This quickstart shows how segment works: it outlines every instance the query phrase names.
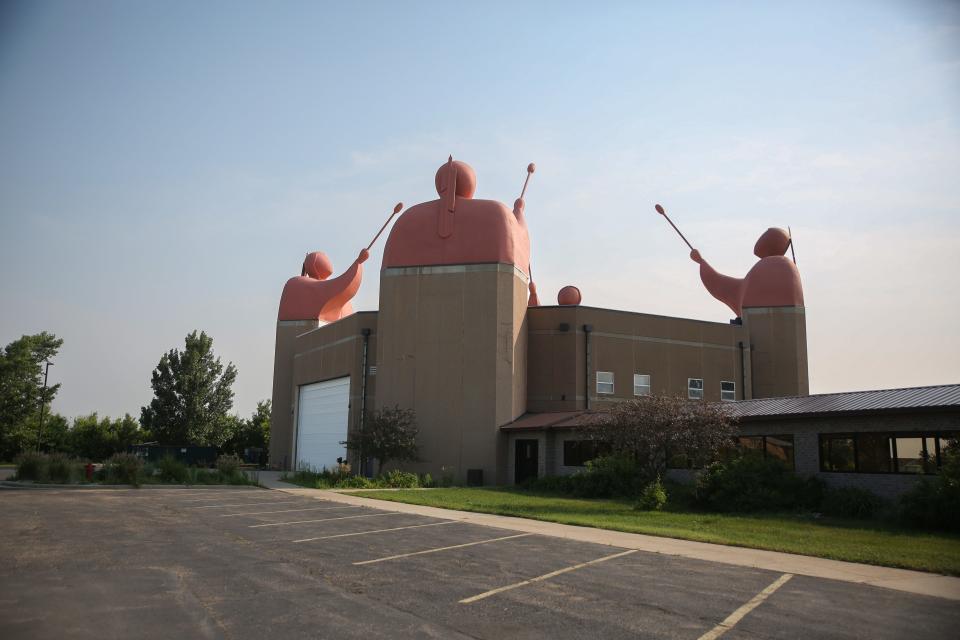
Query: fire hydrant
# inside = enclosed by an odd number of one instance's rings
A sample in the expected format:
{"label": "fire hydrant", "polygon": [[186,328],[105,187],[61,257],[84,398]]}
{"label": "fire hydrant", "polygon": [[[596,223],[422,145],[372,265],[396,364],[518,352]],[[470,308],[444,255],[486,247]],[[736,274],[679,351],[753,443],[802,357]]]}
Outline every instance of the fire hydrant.
{"label": "fire hydrant", "polygon": [[92,481],[94,472],[94,466],[91,462],[85,465],[85,475],[87,481]]}

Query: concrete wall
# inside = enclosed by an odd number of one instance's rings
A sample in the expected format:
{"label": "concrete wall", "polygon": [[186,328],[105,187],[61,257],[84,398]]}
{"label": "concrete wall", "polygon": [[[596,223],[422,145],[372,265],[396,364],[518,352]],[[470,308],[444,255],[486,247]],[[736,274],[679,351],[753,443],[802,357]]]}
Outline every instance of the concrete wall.
{"label": "concrete wall", "polygon": [[[585,409],[585,389],[589,394],[590,408],[598,408],[617,400],[634,398],[633,377],[634,373],[651,375],[651,393],[687,396],[688,378],[703,378],[705,400],[720,401],[720,381],[734,381],[738,400],[750,395],[749,340],[743,326],[580,306],[576,307],[542,307],[529,310],[530,333],[528,407],[533,412]],[[615,390],[614,395],[598,395],[596,391],[596,371],[614,372]],[[583,325],[592,325],[589,370],[585,373],[585,337]],[[744,343],[742,368],[740,342]]]}
{"label": "concrete wall", "polygon": [[272,467],[280,469],[289,469],[292,464],[292,440],[294,417],[294,392],[292,384],[294,356],[296,352],[296,336],[317,327],[318,321],[307,321],[278,321],[276,331],[274,368],[272,398],[271,431],[269,462]]}
{"label": "concrete wall", "polygon": [[[333,323],[300,332],[291,338],[284,335],[284,353],[291,352],[288,366],[284,371],[275,363],[274,402],[271,426],[271,465],[282,468],[285,460],[288,468],[293,468],[295,461],[296,425],[298,390],[299,386],[346,376],[351,377],[348,433],[359,427],[361,414],[363,380],[362,375],[363,329],[369,330],[368,345],[368,366],[376,366],[377,340],[377,312],[360,312]],[[367,376],[367,407],[372,409],[376,390],[376,375]],[[288,408],[285,412],[277,401],[279,396]],[[277,363],[282,361],[278,356]]]}
{"label": "concrete wall", "polygon": [[510,265],[480,264],[385,269],[381,274],[378,353],[379,370],[376,406],[409,408],[415,410],[420,431],[419,445],[422,462],[405,468],[438,476],[452,474],[457,481],[466,481],[467,469],[483,469],[484,483],[505,482],[507,472],[503,464],[506,440],[498,429],[526,411],[527,282],[523,274]]}
{"label": "concrete wall", "polygon": [[744,308],[743,313],[743,326],[748,334],[751,347],[751,366],[753,373],[753,398],[809,395],[809,387],[805,309],[801,307],[767,307],[763,308]]}

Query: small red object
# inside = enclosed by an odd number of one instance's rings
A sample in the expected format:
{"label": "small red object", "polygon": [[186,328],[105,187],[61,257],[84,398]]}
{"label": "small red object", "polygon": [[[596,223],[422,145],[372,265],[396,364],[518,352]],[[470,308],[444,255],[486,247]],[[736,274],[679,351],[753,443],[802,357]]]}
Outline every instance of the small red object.
{"label": "small red object", "polygon": [[88,463],[85,467],[85,473],[87,481],[93,481],[94,467],[93,463]]}

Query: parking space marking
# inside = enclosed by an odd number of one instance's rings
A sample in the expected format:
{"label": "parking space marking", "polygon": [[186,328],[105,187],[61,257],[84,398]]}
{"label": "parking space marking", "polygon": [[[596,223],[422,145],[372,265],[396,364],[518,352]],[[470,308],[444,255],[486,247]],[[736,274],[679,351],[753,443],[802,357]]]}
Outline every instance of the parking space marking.
{"label": "parking space marking", "polygon": [[269,523],[253,525],[248,525],[248,528],[253,528],[290,525],[323,522],[335,520],[376,517],[399,515],[408,515],[401,512],[388,512],[384,513],[347,516],[312,520],[274,523]]}
{"label": "parking space marking", "polygon": [[522,533],[513,535],[484,540],[443,547],[384,557],[370,560],[355,562],[353,564],[358,566],[372,564],[391,560],[432,553],[484,544],[513,539],[534,535],[533,533]]}
{"label": "parking space marking", "polygon": [[529,579],[494,589],[460,600],[459,604],[469,604],[503,592],[511,590],[527,585],[546,580],[559,575],[635,553],[639,551],[638,549],[631,549],[561,569]]}
{"label": "parking space marking", "polygon": [[310,511],[334,510],[345,509],[368,508],[360,505],[343,505],[345,506],[327,507],[316,507],[296,509],[292,509],[269,511],[265,511],[245,513],[220,514],[218,517],[225,517],[248,516],[283,513]]}
{"label": "parking space marking", "polygon": [[320,540],[324,540],[336,538],[356,536],[395,531],[410,529],[459,523],[462,521],[452,520],[444,521],[418,525],[414,525],[367,531],[339,534],[302,539],[291,541],[294,543],[310,542]]}
{"label": "parking space marking", "polygon": [[785,573],[746,603],[737,609],[715,627],[706,633],[700,636],[699,640],[714,640],[719,637],[732,628],[744,617],[764,601],[793,577],[792,574]]}
{"label": "parking space marking", "polygon": [[211,505],[193,506],[185,507],[192,509],[225,508],[230,507],[234,508],[238,507],[277,504],[281,504],[302,503],[302,500],[289,500],[287,501],[273,501],[265,502],[245,503],[219,504]]}
{"label": "parking space marking", "polygon": [[218,498],[235,497],[239,499],[266,497],[265,493],[249,491],[251,492],[233,492],[214,494],[203,494],[199,497],[196,497],[183,500],[184,503],[189,502],[209,501],[209,500]]}

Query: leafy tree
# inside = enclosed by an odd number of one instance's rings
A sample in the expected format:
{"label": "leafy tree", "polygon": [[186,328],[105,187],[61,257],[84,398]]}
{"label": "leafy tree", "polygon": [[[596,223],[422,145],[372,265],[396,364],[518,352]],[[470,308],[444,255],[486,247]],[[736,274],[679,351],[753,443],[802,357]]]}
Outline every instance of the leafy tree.
{"label": "leafy tree", "polygon": [[694,402],[679,397],[663,396],[649,396],[619,403],[599,416],[595,426],[587,428],[591,437],[608,445],[615,454],[628,456],[637,462],[639,475],[648,481],[664,476],[669,458],[680,456],[698,464],[706,464],[716,459],[722,449],[729,446],[735,434],[733,418],[720,403]]}
{"label": "leafy tree", "polygon": [[[25,335],[6,346],[0,354],[0,459],[10,460],[21,451],[36,445],[37,432],[35,419],[40,410],[41,400],[44,405],[44,413],[49,415],[49,406],[60,387],[58,383],[43,390],[44,361],[54,358],[64,341],[46,331],[35,335]],[[48,424],[45,417],[45,429]]]}
{"label": "leafy tree", "polygon": [[368,414],[363,430],[342,443],[350,451],[363,458],[372,458],[378,461],[377,474],[382,472],[384,465],[391,461],[414,462],[419,460],[416,440],[418,432],[414,410],[395,407],[381,409]]}
{"label": "leafy tree", "polygon": [[222,445],[228,440],[229,414],[233,401],[232,385],[238,372],[232,363],[223,366],[212,350],[212,339],[204,333],[194,331],[185,337],[185,350],[172,349],[163,355],[152,375],[151,385],[155,396],[148,406],[141,409],[141,423],[163,444]]}
{"label": "leafy tree", "polygon": [[123,418],[112,419],[108,417],[99,418],[97,413],[92,413],[87,416],[75,418],[69,433],[69,450],[75,455],[82,458],[99,461],[105,460],[115,453],[124,453],[130,445],[149,439],[149,434],[141,428],[139,422],[127,413]]}
{"label": "leafy tree", "polygon": [[237,418],[235,427],[223,448],[225,451],[242,457],[245,448],[259,448],[269,450],[271,400],[258,402],[256,409],[249,419],[243,420]]}

